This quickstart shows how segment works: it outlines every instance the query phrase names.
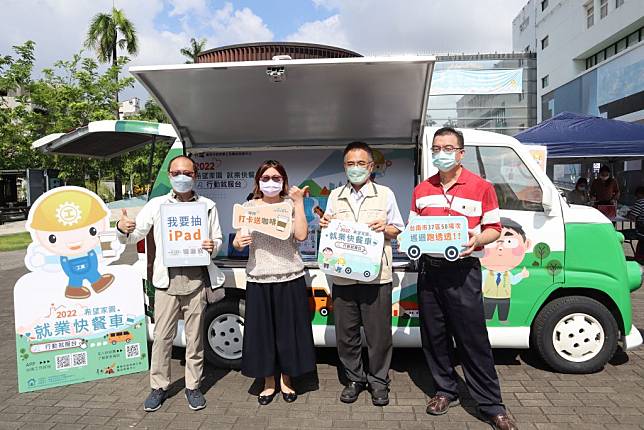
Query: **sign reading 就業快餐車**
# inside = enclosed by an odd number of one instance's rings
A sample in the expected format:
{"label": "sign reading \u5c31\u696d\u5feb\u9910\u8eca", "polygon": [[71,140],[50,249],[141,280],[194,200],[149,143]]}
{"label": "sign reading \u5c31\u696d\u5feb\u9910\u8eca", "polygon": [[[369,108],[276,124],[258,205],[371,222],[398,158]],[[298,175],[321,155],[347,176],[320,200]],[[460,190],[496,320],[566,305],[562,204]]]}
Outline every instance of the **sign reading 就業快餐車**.
{"label": "sign reading \u5c31\u696d\u5feb\u9910\u8eca", "polygon": [[203,247],[203,241],[208,238],[208,214],[207,207],[204,203],[194,202],[179,202],[181,203],[162,204],[160,209],[163,243],[163,262],[166,267],[205,266],[210,264],[211,256]]}
{"label": "sign reading \u5c31\u696d\u5feb\u9910\u8eca", "polygon": [[411,259],[416,260],[423,254],[428,254],[434,256],[440,256],[448,260],[453,261],[457,259],[464,246],[468,241],[468,228],[467,219],[462,216],[417,216],[410,220],[406,228],[398,237],[399,249],[407,254]]}
{"label": "sign reading \u5c31\u696d\u5feb\u9910\u8eca", "polygon": [[143,294],[140,275],[132,266],[111,264],[118,260],[125,247],[118,242],[115,230],[109,228],[109,209],[96,194],[80,187],[62,187],[53,189],[39,197],[31,207],[26,226],[32,238],[25,257],[25,265],[30,272],[20,278],[14,288],[15,328],[19,392],[26,392],[106,378],[148,370],[147,343]]}
{"label": "sign reading \u5c31\u696d\u5feb\u9910\u8eca", "polygon": [[237,230],[244,228],[250,231],[257,231],[262,233],[283,240],[287,240],[290,236],[292,231],[293,211],[292,207],[289,203],[284,202],[280,203],[260,205],[246,206],[235,204],[233,208],[233,228]]}
{"label": "sign reading \u5c31\u696d\u5feb\u9910\u8eca", "polygon": [[318,251],[318,263],[320,268],[324,273],[344,278],[367,282],[374,280],[380,272],[384,241],[384,236],[382,232],[374,232],[368,225],[351,221],[332,220],[326,228],[322,229]]}

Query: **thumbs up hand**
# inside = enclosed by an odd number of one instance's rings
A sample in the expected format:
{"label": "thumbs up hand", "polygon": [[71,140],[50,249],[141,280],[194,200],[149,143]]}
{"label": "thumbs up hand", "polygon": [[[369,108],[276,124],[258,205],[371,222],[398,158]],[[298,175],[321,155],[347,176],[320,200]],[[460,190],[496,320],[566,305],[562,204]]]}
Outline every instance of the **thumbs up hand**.
{"label": "thumbs up hand", "polygon": [[302,202],[309,188],[308,186],[305,186],[301,189],[296,186],[292,186],[289,191],[289,197],[295,202]]}
{"label": "thumbs up hand", "polygon": [[124,207],[121,212],[121,216],[116,225],[117,229],[124,233],[129,234],[133,232],[136,227],[136,223],[134,219],[128,218],[127,211]]}

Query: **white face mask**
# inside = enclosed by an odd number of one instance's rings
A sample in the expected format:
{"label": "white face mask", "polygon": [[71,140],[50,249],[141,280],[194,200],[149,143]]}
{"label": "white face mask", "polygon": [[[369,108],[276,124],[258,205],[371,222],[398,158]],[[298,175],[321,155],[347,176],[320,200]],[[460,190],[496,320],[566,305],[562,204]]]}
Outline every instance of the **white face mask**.
{"label": "white face mask", "polygon": [[186,193],[192,191],[194,183],[193,179],[191,177],[184,175],[179,175],[174,177],[170,177],[171,186],[176,193]]}
{"label": "white face mask", "polygon": [[259,181],[259,186],[260,190],[266,197],[272,197],[276,196],[281,192],[283,188],[283,184],[281,182],[277,182],[270,180],[266,182]]}

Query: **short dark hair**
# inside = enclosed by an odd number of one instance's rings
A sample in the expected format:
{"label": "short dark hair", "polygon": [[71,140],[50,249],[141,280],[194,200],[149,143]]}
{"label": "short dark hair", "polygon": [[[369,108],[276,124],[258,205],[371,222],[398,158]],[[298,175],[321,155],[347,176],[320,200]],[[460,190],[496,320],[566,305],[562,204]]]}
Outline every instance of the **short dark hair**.
{"label": "short dark hair", "polygon": [[362,150],[368,153],[370,159],[372,160],[374,159],[373,155],[373,151],[369,145],[367,143],[359,141],[353,141],[348,144],[345,148],[343,153],[343,157],[345,157],[350,151],[357,150]]}
{"label": "short dark hair", "polygon": [[644,186],[638,186],[635,191],[635,195],[638,196],[644,196]]}
{"label": "short dark hair", "polygon": [[168,164],[168,171],[169,173],[173,162],[178,159],[183,158],[184,158],[192,162],[193,168],[193,172],[195,173],[195,177],[198,172],[198,166],[196,162],[190,157],[186,155],[180,155],[171,159],[169,163]]}
{"label": "short dark hair", "polygon": [[332,248],[329,247],[325,247],[323,250],[323,252],[329,251],[333,251]]}
{"label": "short dark hair", "polygon": [[525,242],[526,238],[526,236],[525,232],[522,227],[519,223],[509,218],[504,217],[500,217],[500,221],[503,228],[509,229],[514,231],[521,236],[524,242]]}
{"label": "short dark hair", "polygon": [[610,168],[606,165],[602,165],[599,170],[599,173],[606,172],[608,172],[610,175],[611,171]]}
{"label": "short dark hair", "polygon": [[581,177],[576,181],[575,188],[582,184],[587,185],[588,183],[587,179],[585,177]]}
{"label": "short dark hair", "polygon": [[456,137],[460,148],[464,148],[464,138],[462,132],[459,131],[451,127],[444,127],[439,129],[434,133],[434,135],[432,141],[433,142],[436,137],[439,136],[452,135]]}

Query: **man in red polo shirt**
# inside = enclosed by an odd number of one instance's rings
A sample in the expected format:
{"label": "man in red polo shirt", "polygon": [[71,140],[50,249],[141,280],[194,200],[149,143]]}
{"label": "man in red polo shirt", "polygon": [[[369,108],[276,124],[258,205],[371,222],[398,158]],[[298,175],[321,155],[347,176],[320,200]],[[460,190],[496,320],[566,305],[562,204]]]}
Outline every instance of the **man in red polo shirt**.
{"label": "man in red polo shirt", "polygon": [[517,429],[502,403],[500,388],[485,322],[482,297],[482,278],[480,262],[475,256],[485,245],[499,239],[501,228],[498,203],[493,185],[460,165],[465,153],[463,134],[449,126],[436,131],[431,147],[433,164],[439,169],[439,173],[420,183],[413,191],[410,219],[415,216],[463,216],[467,218],[470,237],[458,260],[450,262],[445,259],[428,255],[422,257],[418,279],[418,298],[422,347],[435,383],[436,393],[428,402],[427,414],[444,415],[451,406],[458,405],[457,376],[453,361],[453,338],[457,347],[469,392],[478,403],[479,409],[494,428],[506,430]]}

